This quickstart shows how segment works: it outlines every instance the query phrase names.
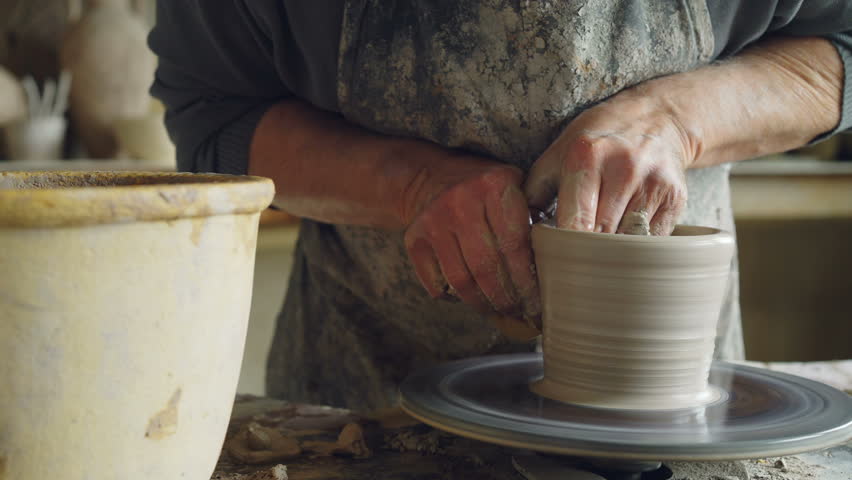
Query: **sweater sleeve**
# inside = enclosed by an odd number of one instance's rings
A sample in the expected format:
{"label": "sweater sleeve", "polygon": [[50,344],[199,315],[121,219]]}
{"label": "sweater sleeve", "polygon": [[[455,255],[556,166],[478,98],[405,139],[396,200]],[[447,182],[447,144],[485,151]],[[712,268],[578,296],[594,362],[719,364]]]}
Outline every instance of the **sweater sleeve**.
{"label": "sweater sleeve", "polygon": [[244,174],[248,168],[248,152],[256,125],[268,108],[291,94],[276,71],[273,59],[273,46],[262,24],[258,23],[244,2],[227,0],[169,0],[157,4],[157,23],[149,37],[149,45],[160,59],[151,93],[166,105],[166,126],[176,147],[178,169],[184,171]]}
{"label": "sweater sleeve", "polygon": [[799,36],[822,36],[831,42],[838,51],[844,67],[844,82],[840,121],[833,130],[825,133],[816,138],[814,142],[822,140],[836,133],[852,128],[852,0],[770,0],[758,2],[750,0],[706,0],[716,40],[715,56],[721,58],[733,55],[752,43],[769,34],[775,34]]}
{"label": "sweater sleeve", "polygon": [[837,50],[841,58],[844,68],[844,83],[842,104],[841,117],[840,121],[834,130],[818,137],[815,141],[822,140],[842,131],[852,130],[852,29],[846,32],[826,35],[826,38],[831,41]]}

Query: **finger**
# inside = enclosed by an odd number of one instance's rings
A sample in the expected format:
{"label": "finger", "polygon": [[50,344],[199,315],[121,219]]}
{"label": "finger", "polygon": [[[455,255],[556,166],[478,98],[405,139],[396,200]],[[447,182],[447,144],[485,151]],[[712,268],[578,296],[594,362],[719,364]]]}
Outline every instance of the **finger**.
{"label": "finger", "polygon": [[517,309],[519,302],[511,280],[497,247],[497,240],[487,223],[483,215],[481,222],[477,221],[478,227],[465,229],[458,237],[461,250],[468,269],[476,283],[477,287],[487,299],[493,310],[506,313],[514,313]]}
{"label": "finger", "polygon": [[556,212],[556,227],[582,231],[593,231],[599,200],[598,200],[601,183],[600,175],[594,170],[580,170],[578,171],[568,171],[563,173],[558,195],[558,206]]}
{"label": "finger", "polygon": [[598,207],[601,184],[601,144],[594,138],[587,136],[582,136],[574,140],[561,162],[561,177],[558,195],[558,204],[556,212],[556,221],[557,227],[583,231],[590,231],[594,230],[594,224]]}
{"label": "finger", "polygon": [[670,190],[664,197],[651,222],[650,229],[652,235],[663,236],[671,234],[682,211],[686,204],[686,194],[676,190]]}
{"label": "finger", "polygon": [[559,189],[559,178],[561,174],[561,164],[559,157],[554,148],[550,148],[544,152],[540,158],[533,163],[525,180],[523,189],[528,205],[534,207],[540,211],[546,211],[556,197]]}
{"label": "finger", "polygon": [[450,235],[447,239],[433,244],[441,271],[448,284],[464,302],[482,312],[486,312],[492,310],[491,304],[481,290],[468,267],[462,252],[459,240],[455,235]]}
{"label": "finger", "polygon": [[627,208],[628,203],[635,194],[639,187],[638,176],[632,162],[609,162],[602,176],[600,194],[595,222],[595,231],[605,233],[616,233]]}
{"label": "finger", "polygon": [[497,202],[489,204],[486,210],[487,219],[496,237],[497,246],[502,262],[506,269],[520,306],[520,315],[527,319],[536,320],[541,316],[541,305],[539,289],[535,271],[533,254],[530,241],[530,232],[525,197],[519,188],[510,185],[501,195]]}
{"label": "finger", "polygon": [[417,276],[423,286],[432,298],[439,298],[446,293],[448,284],[441,270],[435,253],[427,239],[420,237],[409,241],[409,235],[406,235],[406,246],[410,260]]}

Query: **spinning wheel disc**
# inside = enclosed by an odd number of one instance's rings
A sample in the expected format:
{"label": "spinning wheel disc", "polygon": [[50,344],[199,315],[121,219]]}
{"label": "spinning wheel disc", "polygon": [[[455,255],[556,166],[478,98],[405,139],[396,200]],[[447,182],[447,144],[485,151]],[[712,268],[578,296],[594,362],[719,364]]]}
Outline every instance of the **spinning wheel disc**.
{"label": "spinning wheel disc", "polygon": [[402,408],[416,418],[439,429],[487,442],[557,454],[641,460],[719,460],[780,456],[825,448],[852,439],[852,397],[824,384],[787,374],[722,362],[715,363],[711,369],[710,384],[721,392],[720,399],[708,405],[692,409],[642,411],[598,408],[562,403],[537,396],[529,390],[529,383],[542,376],[542,356],[533,353],[482,357],[452,362],[410,376],[401,386]]}

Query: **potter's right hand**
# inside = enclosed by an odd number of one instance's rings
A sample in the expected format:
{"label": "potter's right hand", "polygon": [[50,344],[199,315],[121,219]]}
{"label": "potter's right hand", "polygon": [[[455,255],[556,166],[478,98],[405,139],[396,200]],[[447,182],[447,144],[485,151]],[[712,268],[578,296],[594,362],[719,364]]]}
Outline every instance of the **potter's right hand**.
{"label": "potter's right hand", "polygon": [[539,293],[530,242],[529,210],[522,189],[523,173],[516,168],[476,157],[460,155],[452,159],[451,168],[425,169],[412,184],[405,198],[412,218],[404,237],[409,257],[422,284],[433,299],[452,294],[483,313],[494,311],[536,322],[541,312]]}

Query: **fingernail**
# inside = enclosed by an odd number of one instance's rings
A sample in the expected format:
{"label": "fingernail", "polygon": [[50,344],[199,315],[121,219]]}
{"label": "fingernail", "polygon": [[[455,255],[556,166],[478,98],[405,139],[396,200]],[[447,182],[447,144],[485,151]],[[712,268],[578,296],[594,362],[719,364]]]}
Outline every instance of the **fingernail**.
{"label": "fingernail", "polygon": [[603,226],[601,225],[596,225],[594,228],[594,232],[597,233],[602,233],[603,231]]}

